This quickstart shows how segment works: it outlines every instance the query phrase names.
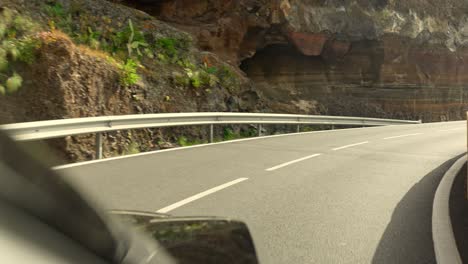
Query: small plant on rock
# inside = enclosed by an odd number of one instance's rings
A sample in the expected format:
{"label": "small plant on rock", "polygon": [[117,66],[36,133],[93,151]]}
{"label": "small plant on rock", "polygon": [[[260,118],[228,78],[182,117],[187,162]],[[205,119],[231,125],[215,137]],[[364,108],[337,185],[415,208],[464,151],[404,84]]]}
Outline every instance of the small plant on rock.
{"label": "small plant on rock", "polygon": [[123,155],[132,155],[140,153],[140,147],[138,143],[134,141],[132,141],[126,148],[124,151]]}
{"label": "small plant on rock", "polygon": [[171,57],[171,58],[177,55],[176,43],[177,43],[176,39],[172,38],[161,38],[156,41],[156,46],[161,49],[162,49],[166,56]]}
{"label": "small plant on rock", "polygon": [[186,146],[190,145],[189,144],[188,139],[184,136],[180,136],[177,140],[178,144],[183,147]]}
{"label": "small plant on rock", "polygon": [[8,94],[12,94],[18,91],[18,90],[22,85],[23,80],[21,76],[16,73],[14,73],[11,77],[7,79],[6,84],[6,91]]}
{"label": "small plant on rock", "polygon": [[23,79],[19,74],[15,72],[16,62],[22,62],[30,64],[34,62],[36,55],[36,50],[40,47],[40,43],[33,35],[35,32],[36,26],[32,21],[27,18],[22,16],[16,12],[7,8],[3,8],[0,12],[0,95],[8,94],[12,94],[19,90],[23,83]]}
{"label": "small plant on rock", "polygon": [[85,44],[91,48],[94,49],[99,49],[100,47],[100,42],[99,40],[101,35],[99,32],[95,31],[90,27],[88,27],[87,32],[88,33],[78,36],[78,38],[79,42]]}
{"label": "small plant on rock", "polygon": [[135,84],[140,80],[140,76],[137,73],[137,69],[138,65],[134,60],[130,59],[128,59],[125,64],[121,66],[121,74],[120,81],[121,85],[126,86],[130,86]]}
{"label": "small plant on rock", "polygon": [[219,78],[219,82],[221,86],[226,88],[230,91],[232,92],[234,91],[237,86],[238,88],[239,82],[238,78],[236,75],[228,66],[222,66],[217,72],[217,77]]}
{"label": "small plant on rock", "polygon": [[176,85],[181,86],[189,86],[190,84],[190,79],[186,74],[178,73],[180,72],[176,72],[174,73],[173,74],[173,80]]}
{"label": "small plant on rock", "polygon": [[223,136],[223,140],[232,140],[237,138],[237,136],[234,131],[230,128],[225,128],[224,131]]}
{"label": "small plant on rock", "polygon": [[31,37],[27,37],[22,40],[17,42],[18,52],[17,59],[22,62],[26,63],[30,65],[34,63],[36,58],[36,51],[41,47],[41,43],[38,39]]}
{"label": "small plant on rock", "polygon": [[200,73],[200,77],[202,85],[205,87],[213,88],[214,87],[219,83],[219,80],[217,76],[213,74],[209,73],[205,71],[203,71]]}
{"label": "small plant on rock", "polygon": [[130,36],[127,43],[127,47],[129,56],[130,58],[135,50],[136,51],[139,57],[143,56],[142,50],[144,50],[145,54],[152,56],[152,52],[148,49],[146,48],[150,45],[147,44],[143,34],[141,31],[135,31],[132,21],[129,18],[129,28],[131,32]]}
{"label": "small plant on rock", "polygon": [[7,53],[0,45],[0,73],[6,71],[8,68],[8,64]]}
{"label": "small plant on rock", "polygon": [[44,7],[44,9],[47,14],[50,18],[49,23],[50,28],[54,30],[55,29],[57,28],[64,32],[68,34],[72,34],[74,30],[73,25],[73,20],[71,15],[60,3],[54,1],[47,3]]}
{"label": "small plant on rock", "polygon": [[63,7],[60,3],[56,2],[51,2],[51,3],[45,6],[45,10],[49,17],[65,17],[66,15],[66,13]]}
{"label": "small plant on rock", "polygon": [[149,44],[147,43],[143,32],[135,28],[132,21],[129,19],[127,27],[122,30],[118,32],[112,37],[113,47],[113,51],[116,52],[120,51],[125,50],[127,51],[128,57],[134,57],[136,56],[141,57],[145,55],[151,58],[154,56],[152,52],[149,48]]}

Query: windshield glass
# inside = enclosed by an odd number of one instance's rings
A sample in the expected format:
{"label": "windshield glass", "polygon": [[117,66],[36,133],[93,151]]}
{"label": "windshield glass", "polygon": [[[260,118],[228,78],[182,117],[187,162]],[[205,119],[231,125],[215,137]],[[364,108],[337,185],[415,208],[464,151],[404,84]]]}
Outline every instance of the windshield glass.
{"label": "windshield glass", "polygon": [[[119,236],[112,232],[110,212],[134,212],[127,217],[135,220],[134,227],[147,220],[142,211],[161,221],[175,221],[173,217],[201,217],[212,226],[220,219],[229,225],[226,245],[234,245],[238,223],[244,226],[251,243],[247,251],[265,263],[420,263],[453,262],[442,257],[451,255],[467,263],[465,224],[464,185],[463,169],[458,168],[445,189],[437,191],[446,174],[466,150],[466,113],[468,109],[468,2],[464,0],[399,0],[205,0],[201,1],[179,0],[0,0],[0,131],[16,142],[1,154],[17,171],[53,174],[56,181],[45,178],[41,186],[54,193],[51,204],[59,206],[57,212],[43,205],[32,211],[60,226],[63,218],[78,218],[84,224],[88,211],[93,227],[66,227],[67,235],[92,243],[91,249],[102,255],[119,255]],[[13,182],[0,187],[22,196],[24,183]],[[211,255],[213,238],[203,232],[207,247],[199,251]],[[31,163],[16,157],[12,148],[34,157]],[[138,228],[156,242],[153,230]],[[184,234],[191,234],[192,226],[188,224]],[[443,237],[436,230],[449,230]],[[453,251],[445,253],[440,244]]]}

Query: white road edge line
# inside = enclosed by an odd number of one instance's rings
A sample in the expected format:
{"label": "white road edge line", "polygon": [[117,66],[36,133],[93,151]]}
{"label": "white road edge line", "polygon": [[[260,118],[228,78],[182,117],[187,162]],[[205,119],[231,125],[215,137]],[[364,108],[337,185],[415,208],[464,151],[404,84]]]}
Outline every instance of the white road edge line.
{"label": "white road edge line", "polygon": [[[375,129],[384,128],[381,126],[375,126],[377,127],[357,128],[349,128],[343,129],[327,130],[306,132],[286,134],[274,135],[248,138],[233,140],[214,143],[210,143],[191,146],[183,147],[179,147],[170,149],[158,150],[135,154],[101,159],[62,165],[52,167],[53,170],[59,170],[71,168],[86,165],[111,161],[132,158],[156,154],[161,154],[166,152],[179,151],[185,151],[190,149],[206,147],[214,146],[224,144],[230,144],[258,140],[262,140],[279,137],[288,137],[306,135],[312,134],[331,133],[343,132],[356,130],[369,129]],[[391,125],[384,127],[405,126],[407,125]]]}
{"label": "white road edge line", "polygon": [[248,178],[240,178],[235,180],[218,186],[208,190],[192,196],[173,204],[158,210],[157,213],[167,213],[175,209],[192,202],[219,191],[226,188],[244,181],[248,180]]}
{"label": "white road edge line", "polygon": [[384,138],[384,140],[394,139],[398,138],[407,137],[421,135],[424,133],[415,133],[413,134],[409,134],[396,136],[388,137]]}
{"label": "white road edge line", "polygon": [[273,171],[287,166],[292,164],[296,163],[312,158],[317,157],[323,154],[314,154],[309,156],[308,156],[298,159],[281,164],[270,168],[266,169],[266,171]]}
{"label": "white road edge line", "polygon": [[457,246],[450,215],[450,208],[449,204],[451,189],[458,174],[463,168],[467,161],[467,156],[465,155],[459,159],[450,167],[441,180],[436,190],[433,202],[432,219],[432,235],[435,254],[437,263],[448,263],[459,264],[463,263],[459,252]]}
{"label": "white road edge line", "polygon": [[348,145],[340,147],[338,147],[331,150],[336,151],[340,150],[345,149],[356,146],[367,144],[370,142],[368,141],[364,141],[366,142],[362,142]]}

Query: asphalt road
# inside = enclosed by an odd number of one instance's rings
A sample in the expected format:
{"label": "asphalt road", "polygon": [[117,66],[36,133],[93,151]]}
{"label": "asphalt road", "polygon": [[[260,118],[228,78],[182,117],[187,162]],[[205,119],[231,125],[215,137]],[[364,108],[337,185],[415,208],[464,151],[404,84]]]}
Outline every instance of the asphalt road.
{"label": "asphalt road", "polygon": [[466,122],[440,123],[340,130],[290,135],[170,151],[113,160],[59,169],[72,181],[109,209],[133,209],[166,212],[176,215],[215,215],[242,219],[249,225],[262,263],[435,263],[431,233],[432,200],[441,177],[450,164],[450,160],[466,151]]}

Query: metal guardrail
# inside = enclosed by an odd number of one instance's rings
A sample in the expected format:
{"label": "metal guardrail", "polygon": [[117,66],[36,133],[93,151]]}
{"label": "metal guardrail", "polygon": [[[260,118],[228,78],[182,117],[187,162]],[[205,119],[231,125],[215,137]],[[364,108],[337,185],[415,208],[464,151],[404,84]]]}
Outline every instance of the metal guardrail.
{"label": "metal guardrail", "polygon": [[371,118],[305,115],[277,114],[245,113],[227,113],[207,112],[205,113],[183,113],[161,114],[128,115],[118,116],[94,117],[42,121],[2,125],[0,128],[8,133],[15,139],[21,141],[38,140],[55,138],[85,134],[96,133],[96,158],[102,158],[102,133],[106,132],[122,130],[177,126],[200,125],[210,125],[210,142],[213,142],[213,125],[218,124],[258,124],[258,135],[261,136],[261,124],[286,124],[297,125],[297,131],[299,132],[301,124],[311,124],[332,125],[367,126],[377,126],[411,124],[418,124],[422,121],[413,121]]}

